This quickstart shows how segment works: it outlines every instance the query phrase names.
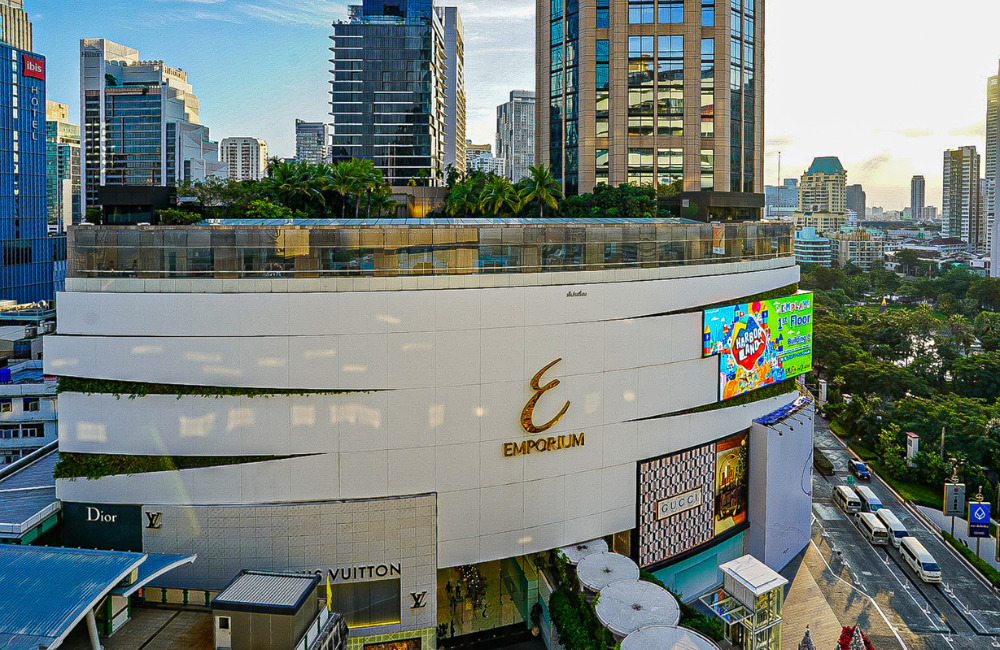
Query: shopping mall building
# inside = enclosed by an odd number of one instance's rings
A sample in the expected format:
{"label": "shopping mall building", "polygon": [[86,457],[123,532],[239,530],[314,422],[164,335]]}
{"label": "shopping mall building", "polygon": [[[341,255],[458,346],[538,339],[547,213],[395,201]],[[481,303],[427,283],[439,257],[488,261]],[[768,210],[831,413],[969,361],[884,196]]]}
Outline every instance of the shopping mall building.
{"label": "shopping mall building", "polygon": [[58,483],[68,545],[199,555],[196,562],[166,575],[164,587],[220,590],[242,569],[320,572],[331,579],[336,607],[348,614],[353,636],[414,643],[397,646],[433,648],[437,624],[454,625],[455,635],[526,621],[537,596],[536,553],[600,537],[691,599],[722,582],[718,565],[749,552],[779,570],[807,545],[809,532],[812,408],[795,386],[811,359],[811,295],[798,293],[790,226],[762,223],[715,225],[670,220],[462,220],[235,222],[177,227],[78,226],[70,231],[70,277],[58,300],[58,332],[46,344],[46,372],[60,376],[60,477]]}

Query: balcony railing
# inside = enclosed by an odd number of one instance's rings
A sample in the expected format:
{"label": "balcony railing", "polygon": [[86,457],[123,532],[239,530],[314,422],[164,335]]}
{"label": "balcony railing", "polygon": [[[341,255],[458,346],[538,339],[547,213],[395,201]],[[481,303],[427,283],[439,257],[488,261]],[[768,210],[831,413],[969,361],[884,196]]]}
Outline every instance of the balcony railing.
{"label": "balcony railing", "polygon": [[189,226],[80,226],[69,229],[69,278],[258,278],[279,277],[302,278],[364,276],[380,277],[504,273],[528,273],[664,267],[790,258],[794,255],[791,224],[756,222],[717,225],[675,220],[529,220],[507,221],[489,219],[389,220],[331,220],[221,223]]}

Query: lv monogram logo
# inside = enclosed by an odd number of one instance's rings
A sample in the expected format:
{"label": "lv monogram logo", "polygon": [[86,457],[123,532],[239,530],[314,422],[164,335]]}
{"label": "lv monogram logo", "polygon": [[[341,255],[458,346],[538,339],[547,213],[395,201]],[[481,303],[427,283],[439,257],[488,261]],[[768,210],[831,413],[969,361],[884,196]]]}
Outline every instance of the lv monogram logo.
{"label": "lv monogram logo", "polygon": [[554,426],[564,415],[571,404],[567,401],[557,415],[547,423],[537,426],[533,423],[533,411],[538,401],[544,393],[554,388],[560,384],[560,380],[555,379],[543,386],[540,386],[540,381],[543,374],[563,359],[559,358],[542,368],[532,379],[529,384],[531,388],[535,393],[527,403],[522,411],[521,418],[522,426],[526,432],[535,434],[543,432]]}
{"label": "lv monogram logo", "polygon": [[147,529],[161,529],[162,527],[161,518],[162,520],[162,513],[156,512],[147,512],[146,515],[148,520]]}
{"label": "lv monogram logo", "polygon": [[411,592],[410,594],[413,601],[412,609],[422,608],[426,607],[426,597],[427,591],[416,593],[418,592]]}

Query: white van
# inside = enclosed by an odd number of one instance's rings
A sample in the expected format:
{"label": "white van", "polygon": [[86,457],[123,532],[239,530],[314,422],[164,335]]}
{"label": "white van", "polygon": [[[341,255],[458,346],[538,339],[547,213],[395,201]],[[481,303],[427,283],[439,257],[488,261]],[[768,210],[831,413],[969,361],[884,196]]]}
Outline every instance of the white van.
{"label": "white van", "polygon": [[908,536],[908,532],[900,520],[889,510],[885,508],[880,508],[876,513],[876,515],[886,528],[889,534],[889,539],[893,546],[899,548],[902,539]]}
{"label": "white van", "polygon": [[835,487],[833,497],[834,503],[838,505],[841,509],[848,513],[856,513],[861,511],[861,501],[855,492],[848,487],[840,485]]}
{"label": "white van", "polygon": [[857,486],[856,492],[861,502],[863,512],[864,511],[874,513],[878,511],[882,507],[882,503],[872,490],[866,486]]}
{"label": "white van", "polygon": [[940,568],[933,557],[915,537],[906,537],[901,540],[900,547],[901,556],[924,582],[933,583],[940,583],[942,580]]}
{"label": "white van", "polygon": [[855,515],[855,522],[858,528],[869,542],[874,545],[887,545],[889,541],[888,531],[878,518],[872,513],[860,512]]}

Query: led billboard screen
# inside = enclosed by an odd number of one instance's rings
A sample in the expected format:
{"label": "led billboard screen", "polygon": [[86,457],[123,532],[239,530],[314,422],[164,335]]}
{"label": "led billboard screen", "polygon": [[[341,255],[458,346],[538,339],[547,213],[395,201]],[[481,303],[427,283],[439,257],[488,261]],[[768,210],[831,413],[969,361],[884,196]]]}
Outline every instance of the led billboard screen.
{"label": "led billboard screen", "polygon": [[719,370],[720,376],[719,399],[723,400],[809,372],[812,364],[813,294],[807,293],[783,298],[733,305],[704,311],[703,325],[703,356],[719,356]]}
{"label": "led billboard screen", "polygon": [[661,564],[710,541],[747,522],[748,467],[748,432],[742,432],[718,441],[672,454],[640,462],[638,466],[639,501],[638,555],[640,566],[649,567]]}

